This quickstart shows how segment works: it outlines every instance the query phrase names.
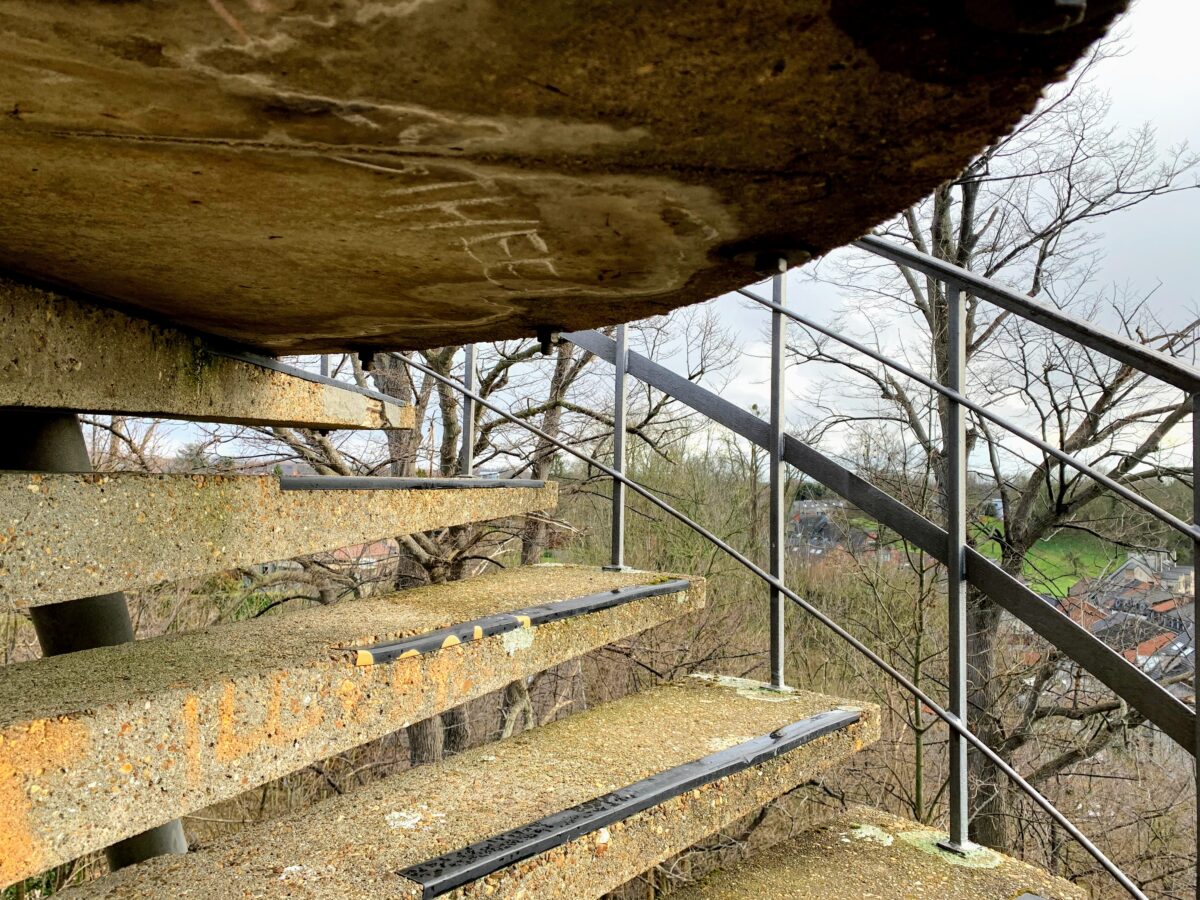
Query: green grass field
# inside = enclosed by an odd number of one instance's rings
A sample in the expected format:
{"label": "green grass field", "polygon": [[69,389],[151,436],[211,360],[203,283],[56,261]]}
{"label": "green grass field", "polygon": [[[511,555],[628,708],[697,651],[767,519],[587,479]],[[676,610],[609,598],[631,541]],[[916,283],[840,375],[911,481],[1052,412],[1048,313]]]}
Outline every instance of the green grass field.
{"label": "green grass field", "polygon": [[[1032,590],[1062,596],[1082,577],[1093,577],[1115,568],[1126,556],[1122,548],[1083,532],[1063,529],[1041,542],[1027,554],[1024,573]],[[999,545],[994,539],[978,542],[977,548],[984,555],[997,560],[1000,555]],[[995,529],[1000,523],[986,520],[979,528],[978,534]]]}

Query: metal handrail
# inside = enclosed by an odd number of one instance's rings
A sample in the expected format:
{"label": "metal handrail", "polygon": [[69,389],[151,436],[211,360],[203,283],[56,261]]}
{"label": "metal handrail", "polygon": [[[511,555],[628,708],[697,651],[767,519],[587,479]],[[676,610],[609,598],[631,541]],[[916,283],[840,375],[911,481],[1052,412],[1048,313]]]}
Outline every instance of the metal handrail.
{"label": "metal handrail", "polygon": [[1134,898],[1149,900],[1139,887],[1045,797],[990,747],[903,674],[837,623],[718,536],[669,504],[632,479],[526,421],[520,419],[454,380],[411,358],[402,357],[403,362],[461,393],[467,398],[621,483],[662,511],[691,529],[809,614],[866,658],[928,708],[953,731],[993,763],[1037,805],[1073,838]]}
{"label": "metal handrail", "polygon": [[892,242],[875,235],[868,235],[852,243],[858,248],[922,272],[941,281],[958,285],[964,290],[1019,316],[1192,394],[1200,393],[1200,369],[1146,346],[1077,318],[1054,307],[1033,300],[990,279],[925,253]]}
{"label": "metal handrail", "polygon": [[[1193,756],[1196,752],[1196,715],[1192,710],[1135,665],[1044,600],[975,549],[968,547],[965,554],[966,572],[969,582],[1074,660]],[[949,562],[949,533],[893,497],[793,436],[783,434],[783,460],[846,499],[944,565]],[[773,437],[768,423],[751,412],[635,352],[627,352],[629,375],[664,393],[761,448],[767,448]],[[562,338],[610,363],[615,363],[614,342],[597,331],[565,333]]]}
{"label": "metal handrail", "polygon": [[736,292],[811,329],[827,336],[895,370],[971,410],[1094,480],[1194,541],[1200,539],[1200,526],[1187,523],[1072,455],[1058,448],[956,391],[896,360],[813,320],[744,289],[737,289]]}

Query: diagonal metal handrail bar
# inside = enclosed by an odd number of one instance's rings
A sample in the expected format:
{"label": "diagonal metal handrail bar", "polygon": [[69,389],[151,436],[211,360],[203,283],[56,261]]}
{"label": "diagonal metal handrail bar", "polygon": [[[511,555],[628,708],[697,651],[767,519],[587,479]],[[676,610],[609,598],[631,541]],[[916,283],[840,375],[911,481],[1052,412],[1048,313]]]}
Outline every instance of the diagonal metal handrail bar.
{"label": "diagonal metal handrail bar", "polygon": [[1192,394],[1200,393],[1200,370],[1173,357],[1077,318],[1054,307],[1036,301],[990,279],[925,253],[892,242],[875,235],[868,235],[852,243],[857,247],[945,282],[959,285],[964,291],[988,301],[1018,316],[1111,357],[1136,369]]}
{"label": "diagonal metal handrail bar", "polygon": [[895,370],[971,410],[1094,480],[1194,541],[1200,540],[1200,527],[1185,522],[1086,463],[973,401],[956,391],[896,360],[809,318],[745,289],[737,289],[736,292],[768,308],[781,313],[796,322],[835,340]]}
{"label": "diagonal metal handrail bar", "polygon": [[[1196,755],[1196,713],[1133,663],[1055,608],[974,548],[966,547],[966,579],[1036,633],[1070,657],[1189,753]],[[948,563],[949,533],[897,499],[790,434],[783,433],[783,456],[786,462],[836,493],[941,563]],[[702,416],[764,449],[772,439],[770,425],[758,416],[633,351],[627,351],[628,374],[698,412]],[[564,333],[563,338],[611,364],[615,362],[614,342],[597,331]]]}
{"label": "diagonal metal handrail bar", "polygon": [[1031,784],[984,742],[903,674],[832,619],[711,531],[684,514],[632,479],[531,424],[515,416],[456,381],[413,359],[401,357],[406,364],[463,394],[467,398],[614,479],[699,535],[736,561],[750,572],[785,596],[843,640],[928,708],[952,730],[995,765],[1035,803],[1087,851],[1131,896],[1140,900],[1149,900],[1139,887],[1063,814]]}

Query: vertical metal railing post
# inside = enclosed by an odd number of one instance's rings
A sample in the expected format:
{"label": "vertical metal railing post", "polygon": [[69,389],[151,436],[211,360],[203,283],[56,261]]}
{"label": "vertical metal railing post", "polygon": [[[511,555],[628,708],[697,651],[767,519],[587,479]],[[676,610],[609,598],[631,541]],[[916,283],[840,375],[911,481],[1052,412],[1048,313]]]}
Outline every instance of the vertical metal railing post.
{"label": "vertical metal railing post", "polygon": [[[1200,482],[1196,481],[1200,473],[1200,394],[1192,395],[1193,442],[1192,450],[1193,458],[1193,523],[1200,523]],[[1196,897],[1200,900],[1200,756],[1193,759],[1195,777],[1194,783],[1197,787],[1196,808],[1196,836],[1197,846]],[[1200,591],[1195,577],[1200,574],[1200,542],[1193,540],[1193,610],[1200,608]],[[1193,661],[1200,659],[1200,643],[1197,639],[1197,635],[1200,630],[1193,611],[1192,623]],[[1193,704],[1200,713],[1200,692],[1193,662]],[[1200,748],[1200,715],[1197,715],[1196,747]]]}
{"label": "vertical metal railing post", "polygon": [[[475,434],[475,402],[468,394],[464,394],[462,406],[461,445],[459,463],[459,474],[463,477],[473,476],[474,464]],[[474,393],[476,389],[476,345],[469,344],[464,347],[464,374],[463,383],[469,392]]]}
{"label": "vertical metal railing post", "polygon": [[[947,564],[949,638],[949,711],[965,726],[967,722],[967,677],[966,654],[967,587],[965,568],[965,550],[967,539],[967,492],[966,411],[960,403],[948,399],[947,432],[945,436],[945,489],[948,541]],[[964,853],[968,846],[967,742],[952,730],[949,739],[949,849]],[[945,286],[947,301],[947,387],[961,394],[965,393],[966,338],[966,312],[961,286],[948,282]]]}
{"label": "vertical metal railing post", "polygon": [[[613,441],[613,469],[621,475],[625,475],[626,451],[627,387],[628,349],[626,324],[619,324],[615,331]],[[624,556],[625,542],[625,485],[617,479],[612,479],[610,563],[605,569],[619,571],[625,568]]]}
{"label": "vertical metal railing post", "polygon": [[[769,528],[769,570],[771,575],[781,581],[785,579],[787,514],[785,492],[785,469],[783,455],[783,438],[786,424],[785,419],[786,318],[777,310],[772,312],[770,401],[769,490],[770,523]],[[784,688],[784,640],[785,596],[772,585],[769,595],[770,621],[769,654],[771,685],[777,688]],[[772,300],[781,306],[786,304],[786,260],[779,259],[778,272],[772,278]]]}

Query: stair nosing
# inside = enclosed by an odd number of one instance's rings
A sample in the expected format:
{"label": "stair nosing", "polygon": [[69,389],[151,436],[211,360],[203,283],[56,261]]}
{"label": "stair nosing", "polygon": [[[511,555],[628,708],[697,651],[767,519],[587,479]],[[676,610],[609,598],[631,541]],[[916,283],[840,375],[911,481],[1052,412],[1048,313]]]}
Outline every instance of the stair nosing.
{"label": "stair nosing", "polygon": [[625,787],[475,843],[399,870],[397,874],[421,887],[423,900],[430,900],[531,857],[622,820],[688,792],[766,762],[830,734],[846,729],[862,720],[862,710],[842,708],[817,713],[763,735],[657,773]]}
{"label": "stair nosing", "polygon": [[468,643],[499,635],[525,627],[535,627],[613,608],[642,599],[687,591],[693,583],[686,579],[673,579],[662,582],[618,588],[465,621],[411,637],[348,649],[356,655],[356,665],[365,666],[390,662],[413,655],[422,655],[460,644]]}

